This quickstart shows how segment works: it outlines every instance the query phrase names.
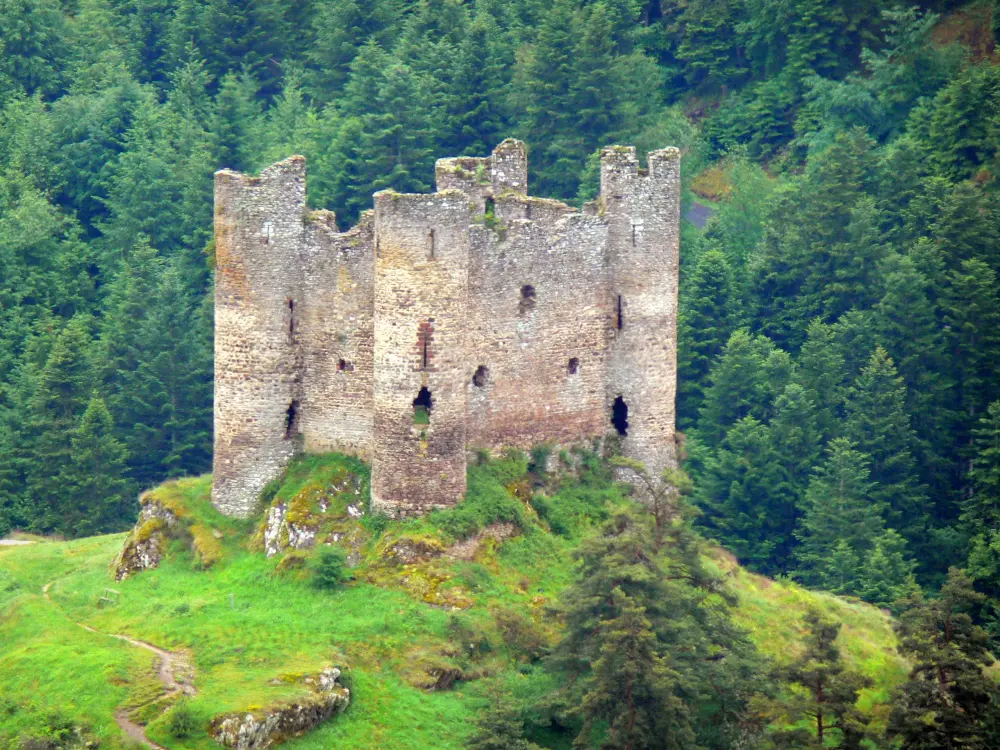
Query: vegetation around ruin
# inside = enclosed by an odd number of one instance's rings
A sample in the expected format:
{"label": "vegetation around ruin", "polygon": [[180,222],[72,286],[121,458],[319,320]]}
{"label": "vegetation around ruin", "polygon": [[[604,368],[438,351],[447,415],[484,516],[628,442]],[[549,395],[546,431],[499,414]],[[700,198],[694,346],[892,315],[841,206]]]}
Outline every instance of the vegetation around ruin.
{"label": "vegetation around ruin", "polygon": [[[147,720],[150,739],[169,748],[216,748],[205,732],[211,718],[227,711],[259,709],[295,698],[303,689],[296,677],[338,664],[354,699],[347,712],[285,746],[292,748],[363,747],[462,748],[492,691],[500,690],[514,706],[524,706],[524,719],[535,740],[552,747],[565,747],[572,736],[548,726],[536,702],[555,687],[544,657],[559,641],[565,629],[553,610],[574,578],[574,553],[624,501],[625,486],[612,482],[609,468],[590,454],[568,456],[577,467],[548,476],[528,471],[529,456],[516,454],[470,467],[470,501],[455,509],[408,521],[346,514],[348,499],[366,507],[364,465],[339,455],[301,459],[269,493],[269,502],[310,502],[316,487],[330,488],[332,477],[356,477],[363,494],[305,512],[328,534],[355,530],[334,547],[361,552],[347,582],[330,590],[315,587],[312,564],[329,546],[265,557],[257,531],[263,517],[239,523],[216,513],[208,502],[210,477],[177,480],[151,491],[152,497],[222,535],[219,560],[206,567],[181,531],[170,541],[169,554],[159,566],[112,585],[109,569],[124,540],[121,534],[0,549],[0,636],[5,644],[0,659],[0,744],[16,747],[16,739],[55,737],[63,726],[76,726],[108,748],[125,746],[113,717],[122,707]],[[806,613],[813,608],[844,623],[838,641],[849,669],[873,678],[858,704],[877,727],[887,722],[890,691],[905,678],[906,664],[895,652],[895,638],[887,615],[873,607],[747,573],[719,548],[697,541],[705,567],[738,602],[731,615],[759,651],[759,670],[786,663],[801,651]],[[195,670],[196,696],[183,702],[194,728],[183,740],[171,734],[172,709],[143,710],[161,691],[150,654],[103,635],[121,633],[187,655]],[[499,522],[516,524],[518,535],[500,542],[479,532]],[[763,692],[753,713],[759,719],[787,720]],[[458,542],[479,537],[477,548],[453,553]],[[110,602],[99,602],[110,585],[118,592]]]}

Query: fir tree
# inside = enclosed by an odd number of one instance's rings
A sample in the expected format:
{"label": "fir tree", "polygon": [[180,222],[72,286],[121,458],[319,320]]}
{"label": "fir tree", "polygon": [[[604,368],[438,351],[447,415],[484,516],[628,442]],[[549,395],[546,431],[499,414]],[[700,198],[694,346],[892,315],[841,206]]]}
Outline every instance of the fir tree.
{"label": "fir tree", "polygon": [[974,454],[970,470],[971,494],[962,504],[961,519],[971,539],[968,568],[970,575],[994,596],[1000,593],[1000,400],[990,404],[974,433]]}
{"label": "fir tree", "polygon": [[854,449],[854,445],[845,438],[837,438],[829,444],[827,458],[816,471],[805,493],[801,525],[796,534],[801,543],[796,553],[800,565],[795,573],[809,585],[850,593],[856,589],[857,569],[852,580],[847,580],[841,570],[835,577],[826,566],[826,560],[840,544],[846,545],[858,563],[873,550],[877,539],[883,534],[884,526],[881,507],[872,500],[873,485],[869,478],[869,456]]}
{"label": "fir tree", "polygon": [[64,465],[58,479],[67,498],[66,507],[61,522],[72,529],[75,535],[84,536],[127,528],[133,521],[136,511],[130,485],[125,476],[127,455],[123,445],[114,438],[114,427],[111,415],[102,399],[93,397],[71,437],[70,463]]}
{"label": "fir tree", "polygon": [[887,523],[900,531],[914,545],[926,540],[926,489],[921,486],[915,458],[916,437],[909,425],[909,416],[906,411],[906,389],[889,356],[882,347],[877,347],[868,364],[848,392],[845,405],[847,418],[843,434],[871,459],[871,480],[875,483],[870,493],[871,500],[883,509]]}
{"label": "fir tree", "polygon": [[682,430],[694,425],[703,399],[703,389],[712,364],[722,352],[733,328],[733,293],[731,271],[724,255],[718,251],[709,251],[700,256],[685,287],[684,301],[678,320],[678,425]]}

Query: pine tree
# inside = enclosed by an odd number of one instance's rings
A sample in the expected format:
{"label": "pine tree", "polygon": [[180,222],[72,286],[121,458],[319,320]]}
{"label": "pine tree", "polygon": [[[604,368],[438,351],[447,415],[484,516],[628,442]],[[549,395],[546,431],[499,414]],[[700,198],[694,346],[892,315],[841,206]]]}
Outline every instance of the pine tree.
{"label": "pine tree", "polygon": [[907,554],[906,541],[901,535],[890,529],[877,539],[873,552],[861,563],[857,591],[857,595],[864,600],[881,607],[890,608],[898,601],[912,594],[917,587],[913,574],[915,563]]}
{"label": "pine tree", "polygon": [[572,108],[570,90],[573,83],[574,48],[578,30],[575,4],[569,0],[556,0],[539,27],[534,42],[518,59],[513,78],[515,100],[521,112],[519,130],[532,147],[533,170],[537,194],[569,197],[576,193],[577,185],[576,174],[584,165],[574,160],[587,153],[567,140],[575,135],[575,114]]}
{"label": "pine tree", "polygon": [[871,500],[883,509],[887,523],[898,530],[913,544],[921,544],[926,538],[928,500],[926,490],[920,483],[914,452],[917,446],[916,436],[910,427],[906,406],[906,388],[888,354],[879,346],[847,395],[845,403],[847,417],[843,434],[871,459],[871,480],[875,483],[870,493]]}
{"label": "pine tree", "polygon": [[938,597],[926,601],[918,591],[907,600],[899,620],[900,650],[913,665],[909,678],[897,691],[889,724],[889,734],[900,742],[905,750],[932,750],[965,748],[980,750],[995,747],[1000,731],[1000,708],[995,684],[982,670],[994,660],[989,651],[987,632],[975,624],[969,612],[982,604],[985,597],[974,591],[970,578],[962,571],[952,567]]}
{"label": "pine tree", "polygon": [[861,748],[860,742],[868,732],[864,717],[855,705],[860,691],[874,683],[869,677],[846,671],[836,641],[842,625],[826,618],[818,611],[813,609],[804,617],[807,633],[805,638],[806,650],[792,665],[779,671],[778,677],[804,689],[790,699],[790,716],[809,718],[810,731],[788,730],[775,732],[773,738],[778,746],[792,748],[815,747]]}
{"label": "pine tree", "polygon": [[697,543],[679,517],[671,530],[665,557],[655,555],[649,523],[628,509],[617,509],[598,535],[584,542],[578,554],[580,562],[576,581],[565,593],[566,634],[548,659],[548,666],[566,677],[562,687],[549,698],[561,722],[575,721],[579,730],[575,745],[586,746],[606,727],[605,748],[672,748],[696,746],[700,729],[690,697],[709,686],[725,705],[717,720],[737,720],[745,706],[734,687],[751,677],[753,666],[742,636],[733,630],[723,609],[702,606],[712,581],[700,563]]}
{"label": "pine tree", "polygon": [[944,338],[938,318],[937,306],[929,297],[929,282],[909,257],[895,256],[886,262],[885,294],[875,308],[874,327],[884,347],[891,356],[908,392],[906,409],[911,416],[913,428],[919,440],[915,453],[922,470],[921,479],[930,486],[932,493],[945,495],[950,484],[948,474],[950,469],[941,455],[941,448],[951,444],[949,406],[953,381],[945,363]]}
{"label": "pine tree", "polygon": [[478,714],[475,731],[466,741],[465,750],[541,750],[540,746],[525,739],[524,724],[511,696],[496,692],[490,695],[490,705]]}

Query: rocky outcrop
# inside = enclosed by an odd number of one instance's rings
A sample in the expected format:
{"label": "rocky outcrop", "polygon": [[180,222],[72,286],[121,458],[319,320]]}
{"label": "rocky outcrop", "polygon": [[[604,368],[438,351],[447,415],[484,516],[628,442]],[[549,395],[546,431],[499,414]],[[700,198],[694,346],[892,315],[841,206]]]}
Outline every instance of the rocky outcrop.
{"label": "rocky outcrop", "polygon": [[216,717],[210,724],[210,735],[223,746],[237,750],[263,750],[305,733],[335,715],[343,712],[350,704],[350,690],[339,683],[340,670],[334,667],[326,669],[317,676],[304,678],[303,683],[314,689],[313,695],[293,702],[250,712],[237,712]]}
{"label": "rocky outcrop", "polygon": [[[337,541],[345,535],[331,532],[331,527],[336,528],[341,518],[356,519],[363,516],[360,478],[346,472],[328,486],[307,486],[289,501],[275,501],[267,511],[261,531],[265,553],[269,558],[288,549],[310,549],[321,541]],[[346,510],[341,503],[347,500]]]}
{"label": "rocky outcrop", "polygon": [[138,572],[157,567],[165,554],[167,533],[179,522],[174,512],[157,501],[154,496],[148,494],[139,499],[142,505],[137,523],[112,565],[115,580],[120,581]]}

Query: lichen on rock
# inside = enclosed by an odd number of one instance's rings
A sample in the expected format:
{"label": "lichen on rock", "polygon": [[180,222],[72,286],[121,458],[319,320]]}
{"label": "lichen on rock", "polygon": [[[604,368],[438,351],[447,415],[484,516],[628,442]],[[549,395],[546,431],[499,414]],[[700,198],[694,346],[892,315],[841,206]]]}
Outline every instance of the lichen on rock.
{"label": "lichen on rock", "polygon": [[141,508],[137,524],[127,538],[124,545],[112,564],[115,581],[121,581],[137,572],[157,567],[165,554],[167,533],[179,522],[176,513],[165,505],[160,503],[152,493],[146,493],[140,498]]}
{"label": "lichen on rock", "polygon": [[344,711],[350,705],[350,690],[339,683],[340,668],[330,667],[313,677],[306,677],[301,682],[312,689],[313,693],[301,699],[263,709],[230,713],[219,716],[212,720],[209,729],[211,736],[223,746],[237,750],[263,750],[310,731],[319,724]]}

